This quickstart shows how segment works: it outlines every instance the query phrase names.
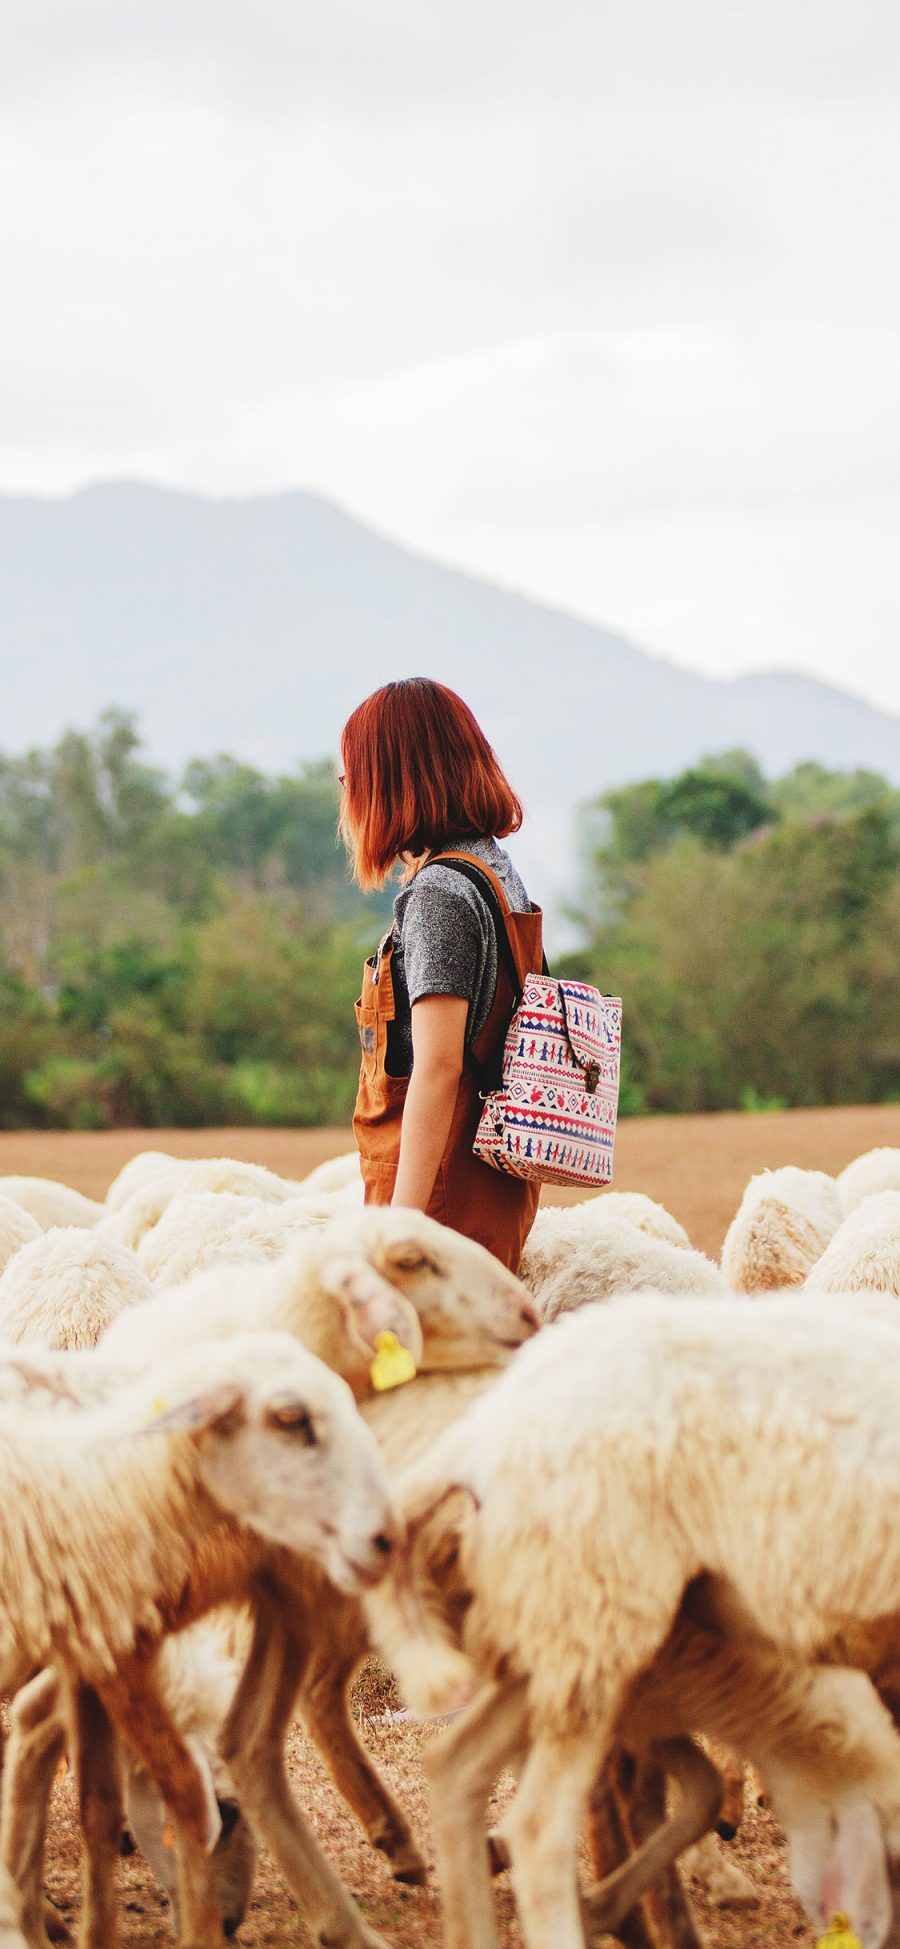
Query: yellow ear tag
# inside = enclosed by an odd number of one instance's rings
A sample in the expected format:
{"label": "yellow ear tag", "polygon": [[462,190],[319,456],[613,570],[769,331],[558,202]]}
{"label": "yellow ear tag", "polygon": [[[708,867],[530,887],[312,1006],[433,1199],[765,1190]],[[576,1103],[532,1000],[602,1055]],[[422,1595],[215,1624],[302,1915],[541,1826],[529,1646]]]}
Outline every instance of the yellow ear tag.
{"label": "yellow ear tag", "polygon": [[840,1911],[833,1914],[827,1931],[817,1940],[816,1949],[863,1949],[860,1939],[851,1928],[849,1918],[845,1913]]}
{"label": "yellow ear tag", "polygon": [[161,1398],[156,1398],[152,1404],[152,1412],[155,1418],[164,1414],[167,1409],[167,1402]]}
{"label": "yellow ear tag", "polygon": [[417,1371],[415,1360],[411,1352],[401,1344],[396,1334],[391,1331],[382,1331],[376,1337],[375,1344],[376,1352],[370,1367],[370,1377],[375,1391],[386,1391],[404,1384],[415,1378]]}

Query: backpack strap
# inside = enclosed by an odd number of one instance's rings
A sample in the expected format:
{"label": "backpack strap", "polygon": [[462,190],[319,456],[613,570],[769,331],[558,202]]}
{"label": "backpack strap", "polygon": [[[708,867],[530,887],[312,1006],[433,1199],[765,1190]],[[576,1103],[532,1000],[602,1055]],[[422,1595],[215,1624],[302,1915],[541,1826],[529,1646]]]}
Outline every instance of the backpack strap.
{"label": "backpack strap", "polygon": [[504,919],[512,910],[502,883],[492,870],[473,856],[465,853],[448,852],[432,856],[419,871],[425,871],[428,865],[441,864],[458,873],[472,884],[482,896],[491,915],[495,932],[498,962],[502,959],[513,989],[513,1010],[521,1004],[523,990],[521,979]]}

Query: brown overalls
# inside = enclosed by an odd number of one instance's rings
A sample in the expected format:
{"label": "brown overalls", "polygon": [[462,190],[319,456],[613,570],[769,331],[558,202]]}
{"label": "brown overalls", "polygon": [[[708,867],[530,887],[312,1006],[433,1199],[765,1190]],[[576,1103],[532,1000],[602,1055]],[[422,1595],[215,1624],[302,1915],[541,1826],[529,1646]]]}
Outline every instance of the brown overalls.
{"label": "brown overalls", "polygon": [[[472,1146],[482,1106],[475,1066],[487,1064],[505,1035],[515,999],[508,973],[498,950],[497,986],[488,1018],[472,1046],[460,1079],[451,1128],[428,1206],[429,1215],[484,1245],[511,1270],[517,1271],[524,1243],[531,1228],[539,1198],[540,1185],[502,1173],[473,1156]],[[363,1055],[353,1126],[360,1157],[366,1204],[390,1204],[399,1160],[401,1124],[409,1078],[389,1076],[386,1069],[388,1023],[394,1018],[395,1010],[391,965],[393,942],[389,933],[375,955],[364,964],[362,997],[355,1006]],[[540,909],[513,913],[501,881],[483,861],[462,851],[448,849],[434,859],[456,858],[469,861],[491,882],[499,900],[508,937],[520,979],[542,966],[542,917]]]}

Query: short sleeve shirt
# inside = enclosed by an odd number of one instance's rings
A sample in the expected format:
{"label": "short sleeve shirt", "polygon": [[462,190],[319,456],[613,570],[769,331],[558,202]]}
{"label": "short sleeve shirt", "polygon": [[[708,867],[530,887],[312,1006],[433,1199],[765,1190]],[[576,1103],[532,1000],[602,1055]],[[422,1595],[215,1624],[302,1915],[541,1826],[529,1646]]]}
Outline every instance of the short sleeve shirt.
{"label": "short sleeve shirt", "polygon": [[[497,982],[497,945],[492,911],[478,888],[453,868],[437,864],[419,872],[394,901],[392,968],[396,1015],[389,1029],[386,1061],[389,1074],[408,1077],[412,1068],[411,1005],[429,995],[455,996],[469,1001],[466,1047],[476,1038],[490,1013]],[[512,911],[527,912],[530,905],[526,889],[510,858],[494,839],[478,837],[457,841],[458,848],[485,862],[501,881]]]}

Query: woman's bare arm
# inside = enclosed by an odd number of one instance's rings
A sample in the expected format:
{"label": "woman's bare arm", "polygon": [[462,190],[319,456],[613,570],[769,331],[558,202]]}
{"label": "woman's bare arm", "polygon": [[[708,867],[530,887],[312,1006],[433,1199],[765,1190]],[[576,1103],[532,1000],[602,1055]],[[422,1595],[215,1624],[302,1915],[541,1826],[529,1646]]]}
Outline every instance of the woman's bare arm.
{"label": "woman's bare arm", "polygon": [[465,1035],[469,1005],[467,998],[434,994],[416,1001],[411,1010],[413,1067],[402,1118],[400,1152],[392,1204],[424,1210],[427,1206],[450,1131],[465,1054]]}

